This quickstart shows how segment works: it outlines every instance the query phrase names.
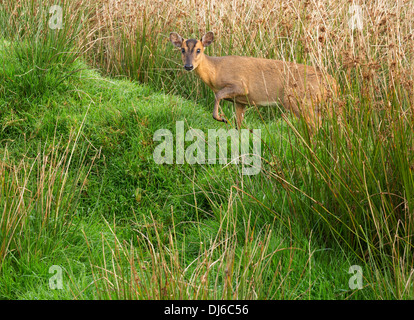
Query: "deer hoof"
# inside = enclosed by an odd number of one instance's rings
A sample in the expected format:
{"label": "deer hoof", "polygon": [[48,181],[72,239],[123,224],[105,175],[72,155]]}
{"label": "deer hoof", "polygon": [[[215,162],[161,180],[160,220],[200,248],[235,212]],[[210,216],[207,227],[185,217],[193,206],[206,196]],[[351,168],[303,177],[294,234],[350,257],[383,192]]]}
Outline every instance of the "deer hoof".
{"label": "deer hoof", "polygon": [[213,117],[216,121],[228,123],[226,122],[228,121],[223,118],[217,115],[214,115],[213,113]]}

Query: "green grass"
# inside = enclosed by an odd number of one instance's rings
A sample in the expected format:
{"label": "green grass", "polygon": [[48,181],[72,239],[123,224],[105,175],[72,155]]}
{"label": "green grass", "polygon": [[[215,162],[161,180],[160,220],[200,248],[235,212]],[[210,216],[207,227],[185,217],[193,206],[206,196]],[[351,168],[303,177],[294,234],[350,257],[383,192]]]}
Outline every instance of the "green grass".
{"label": "green grass", "polygon": [[[233,127],[211,120],[211,92],[189,75],[182,76],[169,68],[175,61],[157,65],[175,53],[157,36],[158,41],[147,43],[146,36],[160,26],[156,24],[142,30],[133,46],[122,32],[121,48],[128,49],[120,64],[107,71],[114,77],[103,76],[85,62],[104,67],[110,61],[108,47],[100,47],[90,55],[81,52],[85,45],[77,42],[84,32],[104,36],[100,31],[81,27],[80,13],[88,10],[72,12],[70,23],[55,31],[39,28],[48,16],[44,8],[34,13],[33,1],[16,9],[25,21],[8,20],[8,7],[0,8],[1,41],[0,56],[0,297],[4,299],[404,299],[412,298],[412,207],[414,184],[412,170],[413,148],[411,114],[412,100],[402,78],[388,79],[393,70],[387,64],[375,81],[364,75],[362,66],[335,70],[342,89],[333,108],[343,107],[342,117],[326,118],[320,131],[311,134],[303,121],[287,116],[284,120],[278,110],[250,108],[246,113],[246,126],[262,131],[262,172],[255,176],[242,176],[239,165],[157,165],[153,158],[155,130],[168,129],[174,133],[176,121],[184,121],[186,128],[208,129]],[[280,52],[270,52],[268,58],[278,54],[289,60],[291,51],[298,62],[306,61],[301,45],[295,42],[302,29],[299,22],[293,38],[278,37],[283,44]],[[352,264],[361,266],[363,273],[363,289],[352,290],[348,284]],[[63,272],[63,289],[52,290],[49,286],[51,266],[59,266]],[[269,32],[264,39],[244,38],[253,55],[264,50],[266,39],[277,36]],[[223,110],[234,124],[233,106],[224,102]],[[233,48],[231,36],[219,49],[223,55]],[[123,74],[148,84],[134,82],[118,74]],[[169,94],[177,92],[186,97]],[[340,62],[333,60],[331,67]]]}
{"label": "green grass", "polygon": [[[62,82],[63,90],[44,92],[23,107],[4,108],[0,118],[2,129],[0,134],[3,190],[0,199],[3,208],[2,229],[7,230],[15,213],[22,219],[13,222],[17,229],[4,235],[3,242],[10,240],[2,259],[0,295],[6,299],[66,299],[119,298],[158,299],[169,298],[328,299],[343,298],[350,295],[347,270],[355,259],[346,256],[340,246],[328,247],[315,234],[311,236],[302,230],[291,211],[287,193],[277,186],[279,195],[274,194],[275,184],[263,174],[250,178],[242,177],[236,166],[208,165],[157,165],[151,157],[154,148],[153,133],[160,128],[175,130],[175,122],[180,119],[193,128],[222,128],[220,124],[211,121],[210,112],[204,107],[175,96],[166,95],[130,81],[104,78],[78,61],[76,68],[81,70]],[[49,285],[49,269],[54,264],[63,268],[64,290],[50,290]],[[280,121],[269,126],[281,133],[281,137],[270,138],[266,133],[263,139],[275,143],[282,155],[289,128]],[[251,113],[249,119],[266,132],[264,125]],[[288,153],[282,156],[284,161],[292,161],[292,155]],[[244,179],[244,195],[240,192],[240,179]],[[2,106],[9,106],[3,95]],[[63,198],[59,203],[55,200],[61,193]],[[25,193],[18,188],[25,185]],[[130,268],[136,268],[132,277]],[[261,200],[252,199],[248,193]],[[44,214],[50,208],[49,216]]]}

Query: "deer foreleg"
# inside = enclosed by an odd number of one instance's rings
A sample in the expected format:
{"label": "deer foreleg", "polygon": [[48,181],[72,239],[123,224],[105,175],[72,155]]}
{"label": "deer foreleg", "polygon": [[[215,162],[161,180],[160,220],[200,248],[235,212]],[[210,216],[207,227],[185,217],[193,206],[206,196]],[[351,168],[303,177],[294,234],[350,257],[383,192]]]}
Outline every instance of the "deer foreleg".
{"label": "deer foreleg", "polygon": [[224,88],[216,93],[215,98],[215,102],[213,112],[213,117],[215,120],[227,123],[227,120],[223,118],[219,115],[219,105],[221,100],[224,99],[232,99],[236,97],[241,95],[246,94],[243,90],[244,89],[237,87],[239,86],[230,86]]}

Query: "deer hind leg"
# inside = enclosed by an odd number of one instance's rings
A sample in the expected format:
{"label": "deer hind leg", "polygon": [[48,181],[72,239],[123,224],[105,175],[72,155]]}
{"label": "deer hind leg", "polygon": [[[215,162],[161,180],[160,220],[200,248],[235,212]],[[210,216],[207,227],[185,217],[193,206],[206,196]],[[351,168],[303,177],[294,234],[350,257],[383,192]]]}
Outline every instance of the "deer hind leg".
{"label": "deer hind leg", "polygon": [[304,117],[307,123],[315,130],[319,130],[320,127],[322,122],[321,118],[321,114],[320,110],[321,104],[319,97],[311,97],[309,98],[305,98],[303,102],[303,107],[304,107],[303,111]]}
{"label": "deer hind leg", "polygon": [[314,129],[319,130],[321,123],[318,100],[310,99],[307,97],[303,97],[302,99],[296,98],[291,95],[285,102],[285,104],[289,110],[295,114],[298,118],[303,117],[308,124]]}
{"label": "deer hind leg", "polygon": [[237,129],[241,129],[242,122],[244,118],[245,106],[245,105],[235,102],[236,116],[236,121]]}

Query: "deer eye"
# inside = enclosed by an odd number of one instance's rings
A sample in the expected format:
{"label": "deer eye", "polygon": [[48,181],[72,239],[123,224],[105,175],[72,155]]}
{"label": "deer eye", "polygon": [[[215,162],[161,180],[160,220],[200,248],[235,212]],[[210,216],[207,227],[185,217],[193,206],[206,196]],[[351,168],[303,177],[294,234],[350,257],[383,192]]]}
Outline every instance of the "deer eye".
{"label": "deer eye", "polygon": [[185,53],[185,49],[183,47],[181,50],[182,53]]}
{"label": "deer eye", "polygon": [[202,51],[199,49],[198,48],[196,52],[199,53]]}

